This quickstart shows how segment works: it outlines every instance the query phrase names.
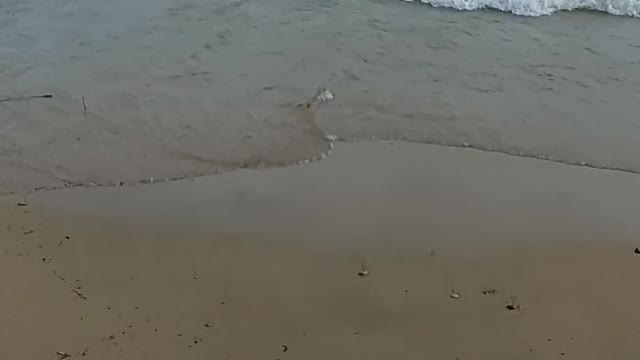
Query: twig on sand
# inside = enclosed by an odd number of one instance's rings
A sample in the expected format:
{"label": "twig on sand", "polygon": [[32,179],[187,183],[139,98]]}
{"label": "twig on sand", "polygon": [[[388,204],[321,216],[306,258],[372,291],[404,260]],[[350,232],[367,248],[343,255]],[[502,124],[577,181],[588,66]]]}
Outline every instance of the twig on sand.
{"label": "twig on sand", "polygon": [[18,97],[14,97],[0,98],[0,103],[6,102],[17,101],[23,101],[31,99],[48,99],[53,98],[53,94],[45,94],[43,95],[35,95]]}
{"label": "twig on sand", "polygon": [[222,305],[229,303],[230,298],[229,279],[228,274],[225,270],[225,272],[223,276],[223,287],[224,285],[223,292],[223,300],[219,303]]}
{"label": "twig on sand", "polygon": [[83,114],[86,115],[87,113],[87,105],[85,99],[84,95],[83,97],[82,95],[83,110]]}
{"label": "twig on sand", "polygon": [[70,357],[72,356],[68,354],[65,352],[61,351],[57,351],[56,354],[60,360],[66,359]]}

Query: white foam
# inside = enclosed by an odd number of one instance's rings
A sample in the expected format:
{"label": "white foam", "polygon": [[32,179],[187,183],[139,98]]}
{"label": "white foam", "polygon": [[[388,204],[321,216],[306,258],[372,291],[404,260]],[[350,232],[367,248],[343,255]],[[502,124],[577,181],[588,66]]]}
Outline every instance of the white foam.
{"label": "white foam", "polygon": [[[438,7],[446,7],[461,10],[476,10],[489,8],[512,13],[517,15],[530,16],[536,16],[549,15],[557,11],[568,10],[578,10],[580,9],[601,11],[616,15],[620,15],[636,17],[640,17],[640,0],[419,0],[423,3]],[[410,2],[414,0],[404,0]]]}

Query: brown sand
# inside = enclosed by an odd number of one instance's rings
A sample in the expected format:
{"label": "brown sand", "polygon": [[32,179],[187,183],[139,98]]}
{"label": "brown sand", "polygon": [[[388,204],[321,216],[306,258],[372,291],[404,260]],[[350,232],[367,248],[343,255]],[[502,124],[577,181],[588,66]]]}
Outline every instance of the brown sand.
{"label": "brown sand", "polygon": [[[82,188],[32,194],[26,198],[27,206],[17,206],[23,197],[0,197],[2,303],[0,347],[6,359],[55,359],[57,350],[85,359],[487,359],[636,359],[640,351],[639,281],[640,257],[632,251],[638,244],[640,204],[640,177],[624,173],[596,170],[470,150],[402,143],[340,144],[330,159],[308,165],[259,171],[245,170],[204,178],[130,188]],[[513,296],[519,309],[505,308]],[[369,276],[357,276],[363,263]]]}

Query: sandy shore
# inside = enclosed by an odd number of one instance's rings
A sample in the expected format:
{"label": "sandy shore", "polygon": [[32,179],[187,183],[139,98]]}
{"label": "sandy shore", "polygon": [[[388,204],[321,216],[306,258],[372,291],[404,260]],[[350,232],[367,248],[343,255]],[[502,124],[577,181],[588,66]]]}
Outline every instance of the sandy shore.
{"label": "sandy shore", "polygon": [[[477,151],[415,144],[378,142],[337,145],[335,155],[318,163],[267,170],[243,170],[216,176],[129,188],[80,188],[0,198],[2,300],[0,345],[7,357],[19,359],[55,359],[57,351],[85,359],[324,359],[328,358],[357,359],[635,359],[640,351],[637,277],[640,259],[633,251],[639,240],[640,178],[630,174],[589,169]],[[364,265],[369,275],[358,276]]]}

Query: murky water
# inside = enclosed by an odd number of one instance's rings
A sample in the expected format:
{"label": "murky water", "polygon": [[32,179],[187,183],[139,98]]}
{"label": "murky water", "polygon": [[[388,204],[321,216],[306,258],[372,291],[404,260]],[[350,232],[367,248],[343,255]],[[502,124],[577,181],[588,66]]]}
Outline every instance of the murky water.
{"label": "murky water", "polygon": [[[171,1],[60,1],[53,3],[31,0],[4,3],[0,12],[0,98],[52,94],[55,98],[0,102],[0,193],[83,184],[110,184],[200,175],[238,166],[281,165],[314,157],[328,150],[322,131],[347,139],[389,138],[478,148],[606,168],[640,171],[640,120],[635,113],[640,94],[640,23],[635,19],[588,12],[560,13],[549,17],[527,18],[492,11],[460,12],[391,0],[305,1]],[[326,86],[337,96],[316,114],[301,114],[295,106]]]}

